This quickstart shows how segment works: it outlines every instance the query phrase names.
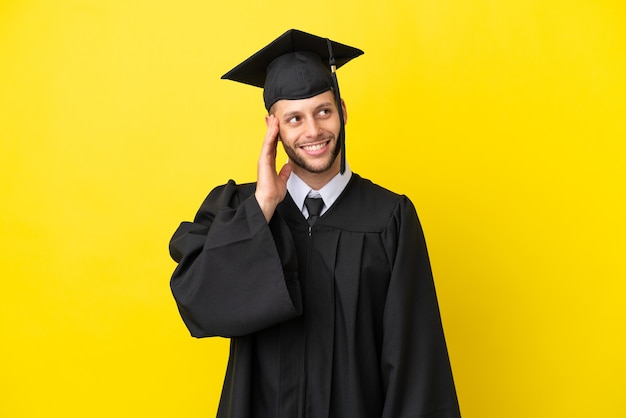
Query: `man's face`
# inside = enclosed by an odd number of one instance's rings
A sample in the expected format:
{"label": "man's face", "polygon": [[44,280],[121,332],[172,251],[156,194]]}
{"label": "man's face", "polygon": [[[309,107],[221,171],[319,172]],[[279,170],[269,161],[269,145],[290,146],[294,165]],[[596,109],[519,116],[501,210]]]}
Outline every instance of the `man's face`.
{"label": "man's face", "polygon": [[340,129],[340,121],[333,91],[328,91],[311,98],[298,100],[280,100],[273,105],[272,110],[279,122],[279,137],[296,173],[301,169],[313,173],[324,173],[330,170],[338,172],[340,161],[337,157],[341,150],[337,140]]}

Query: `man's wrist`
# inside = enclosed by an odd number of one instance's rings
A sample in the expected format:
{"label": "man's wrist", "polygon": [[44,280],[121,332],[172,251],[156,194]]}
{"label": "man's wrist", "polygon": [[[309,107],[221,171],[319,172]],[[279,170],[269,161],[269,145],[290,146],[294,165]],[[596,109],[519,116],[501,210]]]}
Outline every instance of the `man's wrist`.
{"label": "man's wrist", "polygon": [[256,200],[268,223],[273,215],[274,212],[278,203],[272,199],[268,199],[263,197],[256,191],[254,195]]}

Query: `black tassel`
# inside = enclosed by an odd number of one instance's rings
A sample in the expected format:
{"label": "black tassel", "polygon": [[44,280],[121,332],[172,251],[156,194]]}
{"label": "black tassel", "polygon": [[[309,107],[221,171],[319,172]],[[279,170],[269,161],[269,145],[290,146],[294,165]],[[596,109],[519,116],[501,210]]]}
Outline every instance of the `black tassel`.
{"label": "black tassel", "polygon": [[345,123],[342,105],[341,104],[341,98],[336,73],[335,59],[333,55],[331,40],[327,39],[328,50],[329,54],[329,63],[331,72],[331,76],[333,83],[333,87],[340,120],[340,130],[338,139],[339,145],[341,148],[341,157],[340,174],[344,174],[346,167],[346,157],[345,134]]}

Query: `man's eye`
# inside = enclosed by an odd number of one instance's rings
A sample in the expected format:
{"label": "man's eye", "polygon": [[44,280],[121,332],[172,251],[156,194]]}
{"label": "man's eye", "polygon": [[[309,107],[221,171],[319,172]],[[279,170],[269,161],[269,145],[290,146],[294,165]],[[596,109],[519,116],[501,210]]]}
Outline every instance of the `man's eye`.
{"label": "man's eye", "polygon": [[321,116],[326,116],[330,114],[331,113],[330,109],[322,109],[322,111],[321,109],[319,113],[320,115]]}
{"label": "man's eye", "polygon": [[297,123],[299,121],[299,117],[295,116],[288,119],[288,123]]}

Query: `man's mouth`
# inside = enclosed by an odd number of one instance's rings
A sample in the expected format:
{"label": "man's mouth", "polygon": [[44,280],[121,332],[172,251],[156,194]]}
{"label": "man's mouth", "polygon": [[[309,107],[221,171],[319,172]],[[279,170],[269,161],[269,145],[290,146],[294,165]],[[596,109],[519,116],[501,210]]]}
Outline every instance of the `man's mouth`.
{"label": "man's mouth", "polygon": [[328,145],[329,141],[326,141],[321,143],[311,144],[301,146],[301,148],[305,151],[312,152],[317,151],[322,149]]}

